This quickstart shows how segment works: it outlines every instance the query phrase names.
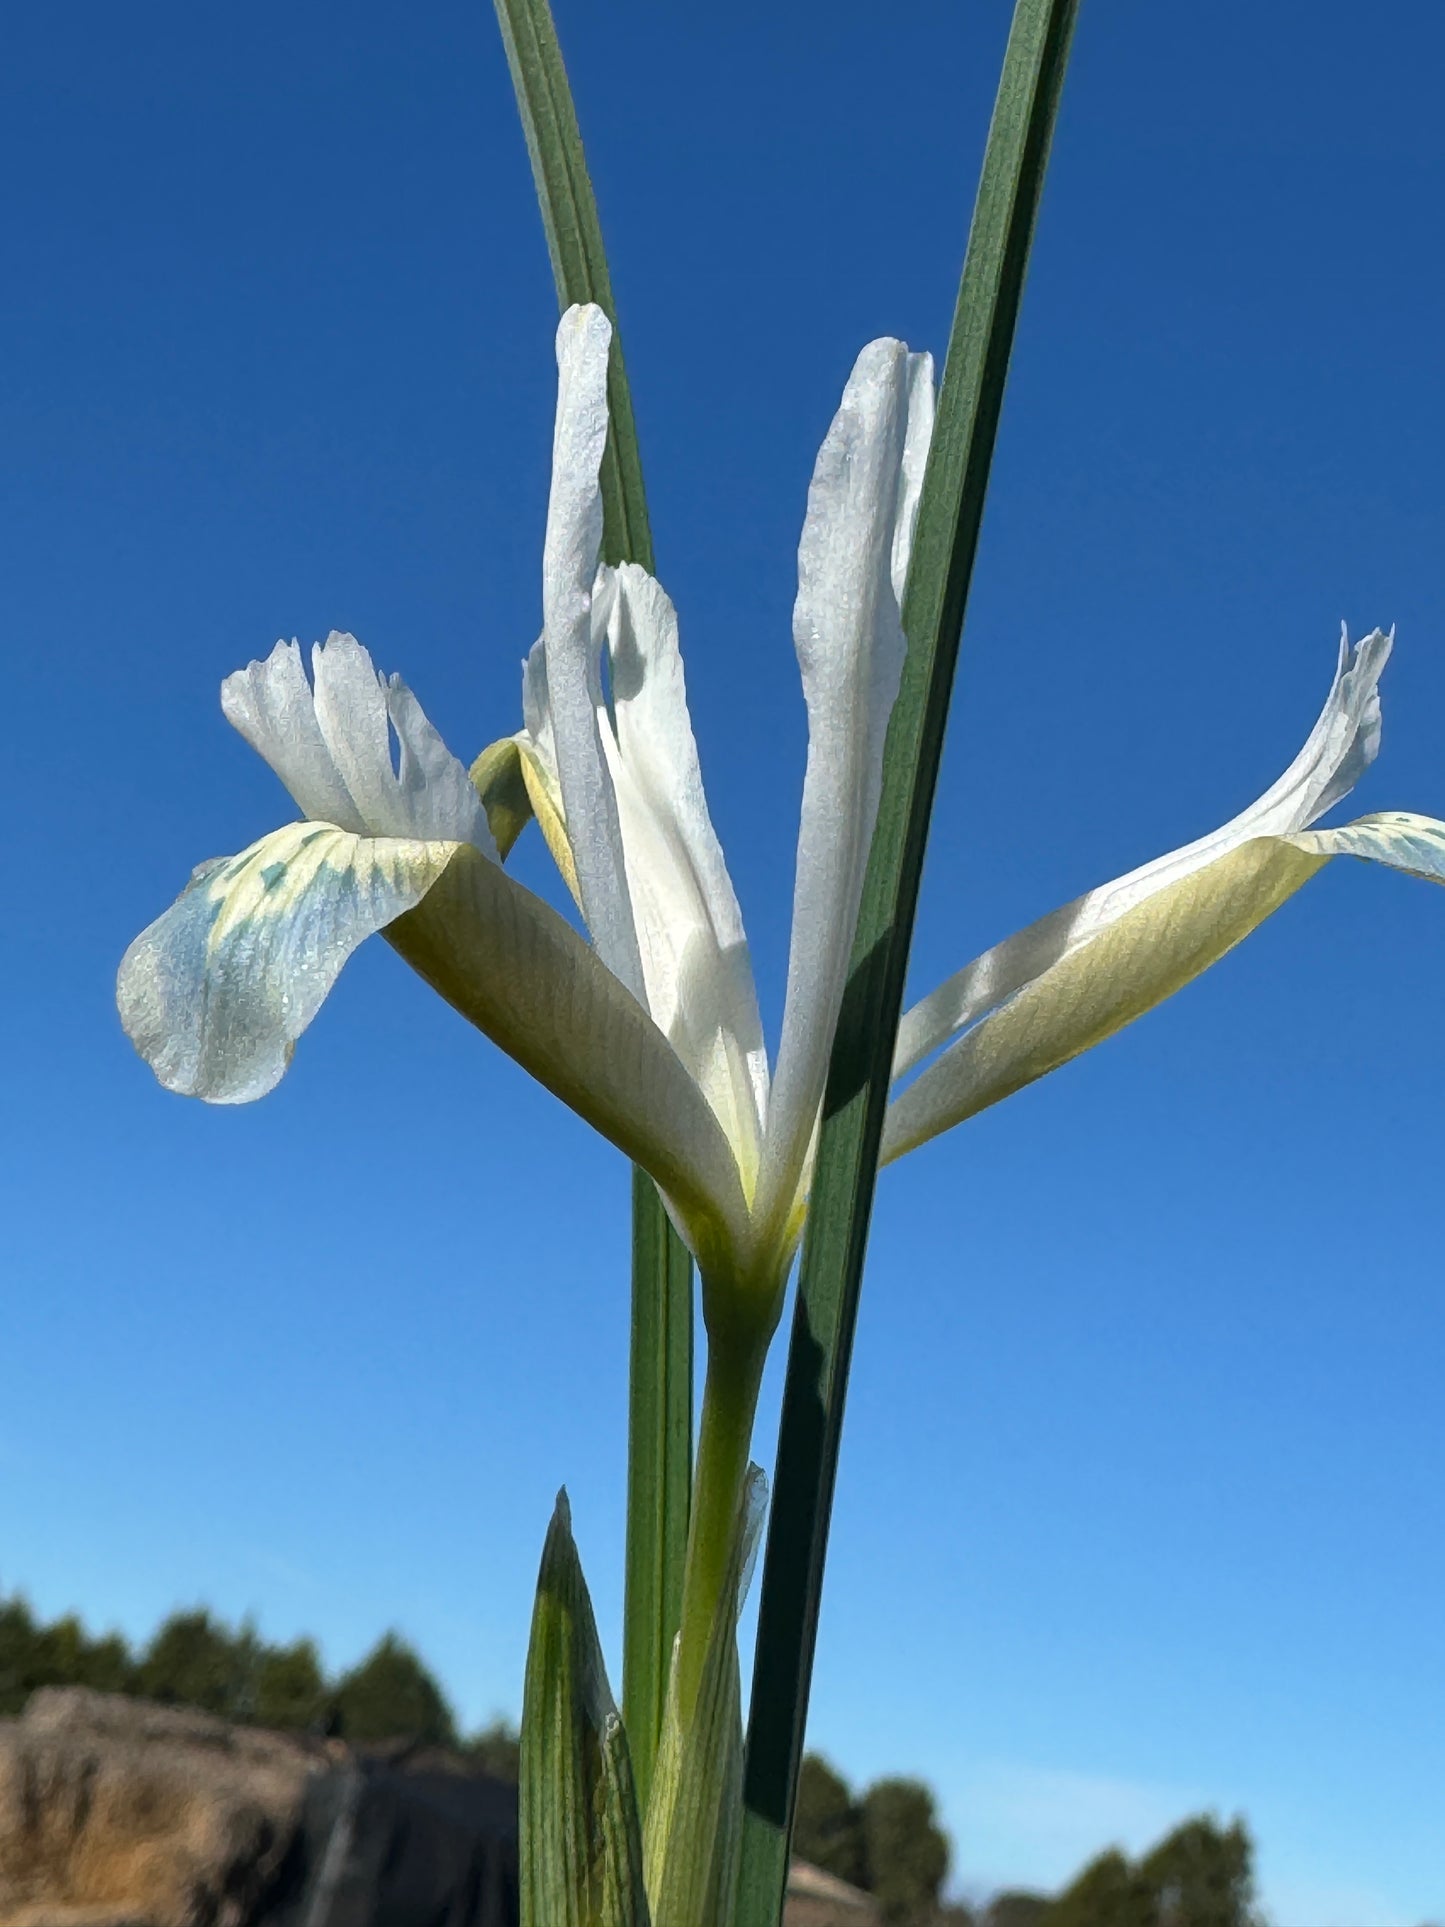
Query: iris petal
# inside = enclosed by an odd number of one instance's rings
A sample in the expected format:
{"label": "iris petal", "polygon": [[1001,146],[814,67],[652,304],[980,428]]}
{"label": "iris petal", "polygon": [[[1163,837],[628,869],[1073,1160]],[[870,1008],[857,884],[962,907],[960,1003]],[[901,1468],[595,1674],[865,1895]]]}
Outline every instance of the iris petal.
{"label": "iris petal", "polygon": [[884,737],[901,674],[905,645],[894,581],[894,554],[900,547],[899,516],[911,495],[904,471],[914,374],[904,345],[884,339],[861,353],[815,466],[801,542],[794,633],[809,717],[809,744],[800,823],[786,1002],[760,1183],[759,1214],[774,1224],[790,1213],[818,1110],[844,986],[880,789]]}
{"label": "iris petal", "polygon": [[365,648],[350,634],[334,632],[312,652],[315,714],[323,739],[368,831],[373,835],[410,835],[406,806],[392,764],[386,688]]}
{"label": "iris petal", "polygon": [[1282,776],[1254,804],[1210,834],[1162,856],[1057,909],[987,951],[906,1012],[900,1023],[893,1067],[894,1078],[905,1075],[949,1039],[1022,990],[1032,980],[1154,893],[1257,835],[1301,832],[1349,790],[1377,754],[1381,728],[1378,682],[1390,652],[1393,637],[1376,630],[1351,651],[1343,638],[1334,681],[1324,706],[1302,750]]}
{"label": "iris petal", "polygon": [[[484,809],[465,768],[450,752],[401,678],[382,679],[364,647],[351,635],[334,631],[312,654],[315,688],[308,684],[297,645],[278,642],[270,657],[228,677],[222,686],[222,712],[277,773],[308,817],[371,836],[469,841],[490,855],[495,849]],[[394,729],[399,747],[400,772],[393,767],[391,737]]]}
{"label": "iris petal", "polygon": [[891,562],[891,578],[896,600],[902,608],[925,469],[934,427],[935,411],[934,367],[931,354],[919,353],[907,357],[908,407]]}
{"label": "iris petal", "polygon": [[466,846],[422,905],[387,929],[388,941],[464,1016],[650,1174],[676,1206],[680,1226],[704,1267],[747,1248],[747,1215],[732,1147],[692,1076],[649,1015],[572,926],[496,864]]}
{"label": "iris petal", "polygon": [[305,672],[298,644],[278,642],[269,657],[227,677],[220,688],[223,715],[268,763],[306,816],[362,834],[368,828],[339,772],[317,721],[313,692]]}
{"label": "iris petal", "polygon": [[1335,855],[1348,855],[1380,862],[1437,883],[1445,883],[1445,822],[1397,812],[1370,816],[1335,829],[1253,838],[1143,897],[1075,948],[1064,947],[1059,959],[954,1044],[889,1106],[884,1136],[883,1161],[890,1161],[1074,1058],[1159,1004],[1210,966],[1266,919]]}
{"label": "iris petal", "polygon": [[286,1072],[296,1040],[313,1019],[349,956],[363,940],[421,902],[461,846],[454,842],[362,837],[332,825],[305,821],[276,831],[233,857],[201,865],[181,898],[129,946],[120,966],[117,995],[122,1024],[165,1088],[218,1103],[244,1103],[269,1092]]}
{"label": "iris petal", "polygon": [[594,594],[609,585],[609,572],[598,573],[603,519],[599,477],[607,430],[606,378],[611,329],[600,308],[575,306],[562,317],[557,336],[559,384],[543,573],[545,668],[561,801],[584,916],[600,956],[641,1002],[646,997],[629,898],[616,801],[599,731],[598,714],[602,701],[598,647],[594,646]]}
{"label": "iris petal", "polygon": [[639,567],[625,564],[616,571],[609,611],[610,711],[600,722],[614,788],[648,1008],[700,1085],[736,1148],[750,1185],[756,1172],[768,1082],[766,1054],[749,952],[739,906],[708,808],[689,714],[675,610],[662,587]]}

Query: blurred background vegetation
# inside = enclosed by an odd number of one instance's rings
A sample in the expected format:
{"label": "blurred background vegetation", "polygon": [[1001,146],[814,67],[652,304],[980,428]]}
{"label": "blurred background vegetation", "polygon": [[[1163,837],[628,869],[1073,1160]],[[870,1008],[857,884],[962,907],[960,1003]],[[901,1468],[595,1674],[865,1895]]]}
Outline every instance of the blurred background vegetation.
{"label": "blurred background vegetation", "polygon": [[[234,1722],[340,1738],[360,1745],[396,1740],[450,1749],[479,1769],[515,1781],[518,1737],[503,1720],[464,1736],[443,1691],[413,1648],[388,1631],[354,1668],[329,1677],[312,1640],[270,1645],[248,1624],[230,1628],[203,1608],[174,1612],[138,1652],[116,1633],[92,1637],[75,1614],[44,1623],[17,1594],[0,1600],[0,1716],[16,1715],[39,1687],[78,1685],[202,1709]],[[887,1927],[1263,1927],[1254,1902],[1252,1841],[1240,1820],[1224,1826],[1211,1817],[1191,1818],[1134,1862],[1116,1848],[1100,1854],[1058,1895],[1007,1890],[973,1906],[942,1901],[951,1866],[951,1844],[938,1823],[934,1796],[921,1780],[888,1776],[856,1792],[826,1760],[810,1754],[803,1763],[794,1844],[796,1854],[872,1895]]]}
{"label": "blurred background vegetation", "polygon": [[1240,1820],[1226,1827],[1207,1815],[1188,1820],[1135,1862],[1113,1848],[1091,1861],[1065,1890],[1054,1895],[1022,1890],[1004,1891],[977,1905],[947,1904],[940,1898],[950,1870],[950,1842],[939,1826],[932,1792],[920,1780],[881,1778],[857,1794],[826,1760],[811,1754],[803,1762],[793,1846],[796,1854],[872,1894],[888,1927],[1263,1927],[1254,1899],[1252,1841]]}
{"label": "blurred background vegetation", "polygon": [[335,1737],[361,1744],[397,1739],[449,1748],[502,1778],[516,1778],[516,1733],[500,1720],[471,1735],[463,1735],[438,1683],[411,1647],[391,1631],[352,1669],[332,1678],[325,1673],[316,1645],[306,1638],[289,1645],[270,1645],[248,1624],[230,1628],[203,1608],[174,1612],[138,1652],[116,1633],[93,1638],[74,1614],[46,1623],[37,1620],[22,1597],[0,1598],[0,1715],[15,1715],[39,1686],[78,1685],[198,1708],[234,1722]]}

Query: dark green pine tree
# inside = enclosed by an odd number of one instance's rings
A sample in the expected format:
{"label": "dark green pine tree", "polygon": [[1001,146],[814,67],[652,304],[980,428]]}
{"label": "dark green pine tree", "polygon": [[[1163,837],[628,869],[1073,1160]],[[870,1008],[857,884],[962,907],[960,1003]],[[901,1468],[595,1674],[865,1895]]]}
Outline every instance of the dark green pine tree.
{"label": "dark green pine tree", "polygon": [[982,1927],[1038,1927],[1042,1916],[1051,1904],[1047,1895],[1022,1889],[1005,1889],[992,1897],[982,1915]]}
{"label": "dark green pine tree", "polygon": [[330,1707],[330,1697],[315,1642],[303,1638],[286,1647],[264,1647],[258,1656],[255,1675],[254,1719],[258,1725],[280,1730],[303,1731],[321,1726]]}
{"label": "dark green pine tree", "polygon": [[214,1619],[206,1609],[173,1613],[159,1628],[143,1654],[137,1672],[138,1690],[147,1698],[203,1710],[229,1720],[248,1721],[254,1716],[260,1643],[248,1627],[235,1632]]}
{"label": "dark green pine tree", "polygon": [[1053,1900],[1041,1916],[1037,1927],[1158,1927],[1152,1891],[1121,1852],[1113,1848],[1092,1860],[1066,1889]]}
{"label": "dark green pine tree", "polygon": [[12,1716],[20,1712],[31,1690],[38,1628],[27,1602],[18,1596],[0,1601],[0,1715]]}
{"label": "dark green pine tree", "polygon": [[949,1840],[937,1823],[934,1795],[923,1782],[902,1778],[887,1778],[870,1785],[862,1800],[863,1833],[868,1865],[868,1884],[889,1927],[926,1927],[936,1914],[940,1889],[949,1869]]}
{"label": "dark green pine tree", "polygon": [[1185,1822],[1156,1846],[1139,1863],[1138,1874],[1153,1894],[1158,1927],[1257,1927],[1254,1899],[1252,1840],[1242,1822],[1236,1818],[1226,1830],[1210,1817],[1198,1817]]}
{"label": "dark green pine tree", "polygon": [[126,1642],[116,1633],[93,1640],[77,1616],[70,1614],[48,1623],[37,1622],[23,1598],[0,1601],[0,1715],[18,1715],[31,1694],[41,1687],[81,1685],[108,1692],[130,1692],[136,1689],[136,1667]]}
{"label": "dark green pine tree", "polygon": [[342,1736],[351,1741],[373,1741],[403,1737],[434,1745],[455,1746],[457,1738],[454,1716],[436,1681],[413,1651],[395,1633],[388,1633],[359,1665],[343,1677],[335,1691],[333,1702]]}
{"label": "dark green pine tree", "polygon": [[1227,1829],[1207,1815],[1185,1821],[1133,1865],[1116,1849],[1099,1856],[1046,1908],[1034,1927],[1260,1927],[1254,1903],[1252,1840],[1242,1822],[1236,1819]]}
{"label": "dark green pine tree", "polygon": [[856,1886],[863,1886],[869,1877],[862,1811],[846,1781],[820,1755],[806,1754],[801,1764],[792,1849],[800,1858]]}

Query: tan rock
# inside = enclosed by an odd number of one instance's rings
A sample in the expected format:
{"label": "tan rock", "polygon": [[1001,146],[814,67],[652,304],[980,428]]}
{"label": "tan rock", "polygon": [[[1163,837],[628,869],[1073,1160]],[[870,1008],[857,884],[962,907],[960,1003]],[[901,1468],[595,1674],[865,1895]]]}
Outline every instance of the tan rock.
{"label": "tan rock", "polygon": [[207,1715],[72,1687],[36,1692],[20,1719],[0,1721],[0,1927],[244,1927],[295,1837],[307,1777],[327,1762],[324,1748],[279,1735],[239,1728]]}

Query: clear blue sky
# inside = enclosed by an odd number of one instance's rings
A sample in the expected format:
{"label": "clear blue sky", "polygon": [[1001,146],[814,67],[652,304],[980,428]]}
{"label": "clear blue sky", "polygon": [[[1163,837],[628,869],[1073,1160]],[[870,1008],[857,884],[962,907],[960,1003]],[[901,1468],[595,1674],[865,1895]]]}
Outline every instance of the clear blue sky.
{"label": "clear blue sky", "polygon": [[[617,1651],[623,1511],[626,1175],[620,1160],[437,1002],[381,943],[357,956],[272,1099],[222,1113],[163,1094],[121,1036],[111,1000],[117,958],[202,858],[236,850],[290,814],[274,778],[220,718],[218,682],[278,638],[349,627],[410,682],[459,755],[517,726],[520,656],[535,635],[552,395],[553,297],[502,56],[485,6],[318,0],[228,8],[81,5],[15,15],[0,81],[7,290],[0,308],[0,583],[13,715],[0,776],[17,861],[3,939],[5,1394],[0,1410],[0,1581],[140,1638],[174,1605],[202,1601],[349,1663],[389,1624],[415,1639],[470,1720],[516,1710],[534,1568],[553,1492],[566,1480],[608,1644]],[[1201,1805],[1248,1815],[1277,1927],[1408,1927],[1445,1913],[1445,1572],[1440,1217],[1445,895],[1382,871],[1336,865],[1212,975],[1131,1031],[886,1175],[874,1229],[818,1662],[812,1738],[853,1777],[916,1771],[938,1788],[963,1886],[1055,1882],[1112,1838],[1136,1847]],[[1299,747],[1329,683],[1339,625],[1398,624],[1381,757],[1357,803],[1445,813],[1445,395],[1441,385],[1445,15],[1420,0],[1187,8],[1095,0],[1084,8],[1011,380],[914,955],[918,991],[1024,920],[1223,819],[1263,789]],[[1008,10],[1002,2],[593,7],[560,0],[622,308],[663,578],[679,604],[702,760],[776,1029],[805,731],[789,632],[796,541],[810,463],[854,352],[881,332],[941,351]]]}

